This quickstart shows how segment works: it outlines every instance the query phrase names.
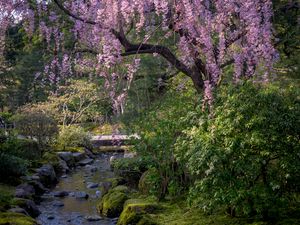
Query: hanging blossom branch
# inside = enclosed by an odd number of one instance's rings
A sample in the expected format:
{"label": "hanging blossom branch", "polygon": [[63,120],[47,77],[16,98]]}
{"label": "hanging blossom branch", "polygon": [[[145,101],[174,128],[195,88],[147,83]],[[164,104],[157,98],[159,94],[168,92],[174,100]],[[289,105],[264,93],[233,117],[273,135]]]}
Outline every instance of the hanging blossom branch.
{"label": "hanging blossom branch", "polygon": [[[120,64],[124,56],[143,54],[158,54],[167,60],[177,69],[191,78],[197,91],[204,94],[203,103],[212,104],[212,92],[221,82],[225,67],[233,64],[234,72],[232,76],[234,81],[255,76],[268,80],[268,76],[272,73],[272,66],[277,56],[272,41],[272,26],[271,22],[272,12],[272,0],[192,0],[87,0],[67,0],[63,2],[58,0],[52,0],[55,5],[73,21],[73,34],[83,48],[83,52],[88,52],[96,54],[97,58],[95,66],[98,72],[104,76],[107,82],[116,83],[114,79],[119,77],[114,68]],[[126,27],[133,31],[143,40],[145,36],[142,31],[150,30],[158,24],[162,24],[160,31],[165,40],[172,34],[176,34],[176,51],[172,52],[170,48],[160,43],[132,43],[128,38],[128,34],[123,32]],[[46,32],[48,40],[50,32]],[[25,0],[17,0],[21,2],[28,2]],[[36,2],[37,6],[42,2]]]}

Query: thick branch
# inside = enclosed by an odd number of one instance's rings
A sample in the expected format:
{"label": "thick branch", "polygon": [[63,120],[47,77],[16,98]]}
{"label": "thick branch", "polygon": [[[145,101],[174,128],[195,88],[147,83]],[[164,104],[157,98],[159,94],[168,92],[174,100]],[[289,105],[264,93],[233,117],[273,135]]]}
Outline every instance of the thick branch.
{"label": "thick branch", "polygon": [[54,0],[54,1],[59,8],[65,13],[71,17],[75,19],[83,22],[86,23],[93,25],[96,25],[96,22],[95,21],[87,20],[83,18],[79,17],[79,16],[74,14],[64,7],[62,3],[58,0]]}
{"label": "thick branch", "polygon": [[[141,43],[139,44],[132,44],[126,37],[121,27],[120,32],[119,32],[112,28],[111,31],[120,42],[125,49],[125,51],[120,55],[125,56],[137,54],[151,54],[155,53],[159,54],[163,57],[169,62],[177,69],[193,79],[193,82],[195,79],[199,79],[196,86],[201,84],[202,82],[200,75],[201,73],[198,74],[199,78],[196,78],[195,72],[178,59],[171,51],[170,49],[164,46]],[[96,25],[96,22],[94,21],[87,20],[74,14],[64,7],[58,0],[54,0],[54,1],[60,9],[68,15],[75,19],[91,25]],[[87,49],[80,52],[86,52],[94,54],[98,53],[93,50],[87,50]],[[201,90],[202,85],[196,88]],[[201,72],[202,68],[198,68]]]}

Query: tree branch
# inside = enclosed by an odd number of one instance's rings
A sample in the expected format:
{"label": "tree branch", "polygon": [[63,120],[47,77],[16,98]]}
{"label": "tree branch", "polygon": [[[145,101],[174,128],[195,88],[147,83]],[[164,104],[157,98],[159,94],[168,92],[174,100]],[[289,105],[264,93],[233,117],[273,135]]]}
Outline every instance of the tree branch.
{"label": "tree branch", "polygon": [[[182,62],[172,53],[170,49],[165,46],[148,44],[143,43],[135,44],[131,43],[126,37],[124,33],[122,27],[119,32],[112,28],[110,30],[114,36],[118,39],[125,50],[120,56],[127,56],[137,54],[151,54],[155,53],[159,54],[169,62],[177,69],[193,79],[195,79],[195,74],[192,69],[187,66]],[[75,19],[83,22],[89,24],[94,25],[98,24],[95,21],[87,20],[74,14],[64,7],[58,0],[53,0],[59,8],[68,15]],[[98,54],[96,51],[87,49],[85,49],[80,52],[90,53],[94,54]],[[201,67],[198,69],[200,70],[203,68]],[[199,75],[200,77],[200,72]]]}
{"label": "tree branch", "polygon": [[87,20],[83,18],[79,17],[79,16],[74,14],[64,7],[62,3],[58,0],[54,0],[54,1],[59,8],[65,13],[71,17],[75,19],[83,22],[86,23],[93,25],[94,25],[98,24],[96,22],[91,20]]}

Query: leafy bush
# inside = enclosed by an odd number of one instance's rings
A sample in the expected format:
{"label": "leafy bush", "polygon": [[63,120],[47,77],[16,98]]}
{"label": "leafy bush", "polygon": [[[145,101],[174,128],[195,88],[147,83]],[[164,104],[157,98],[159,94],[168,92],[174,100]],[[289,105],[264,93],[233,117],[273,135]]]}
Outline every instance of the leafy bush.
{"label": "leafy bush", "polygon": [[9,137],[5,143],[1,146],[3,152],[5,152],[8,154],[13,155],[20,158],[28,160],[36,160],[40,158],[41,156],[41,151],[36,141],[29,139],[18,139],[13,137]]}
{"label": "leafy bush", "polygon": [[14,137],[8,137],[4,142],[0,144],[0,177],[4,180],[8,181],[12,177],[18,177],[25,174],[27,172],[27,168],[33,160],[38,160],[41,156],[41,152],[39,147],[36,141],[31,140],[27,139],[18,139]]}
{"label": "leafy bush", "polygon": [[146,171],[149,168],[155,164],[151,158],[133,157],[135,158],[118,158],[113,160],[111,164],[112,168],[116,169],[117,170],[121,170],[134,171],[142,173]]}
{"label": "leafy bush", "polygon": [[185,168],[185,165],[179,161],[175,159],[174,152],[174,145],[178,136],[179,136],[181,132],[186,126],[186,124],[181,122],[180,118],[185,117],[188,112],[193,110],[195,96],[198,96],[191,90],[178,91],[172,89],[163,96],[163,101],[159,100],[153,104],[151,108],[141,114],[134,120],[126,120],[131,122],[127,125],[132,126],[132,130],[140,135],[141,139],[136,141],[135,148],[139,155],[149,157],[154,161],[160,177],[159,194],[160,199],[164,198],[166,194],[171,194],[167,187],[171,187],[172,193],[175,192],[175,184],[182,187],[186,186],[187,180],[184,172]]}
{"label": "leafy bush", "polygon": [[90,137],[89,133],[85,132],[83,128],[79,126],[74,125],[70,125],[62,128],[59,133],[57,141],[58,148],[63,149],[64,149],[67,147],[84,147],[91,148],[92,144],[91,143],[91,135]]}
{"label": "leafy bush", "polygon": [[223,88],[216,100],[213,113],[210,117],[202,114],[200,108],[195,112],[190,113],[184,120],[193,121],[193,125],[185,131],[185,135],[177,140],[177,148],[178,158],[186,162],[190,170],[197,178],[195,183],[190,192],[190,199],[207,211],[225,206],[231,215],[256,215],[264,217],[274,215],[279,206],[289,202],[290,193],[299,191],[300,183],[300,146],[299,142],[300,126],[300,103],[297,91],[293,89],[285,91],[277,87],[269,86],[256,86],[246,82],[243,86],[236,86]]}
{"label": "leafy bush", "polygon": [[148,194],[156,196],[158,196],[161,194],[159,193],[161,182],[162,182],[161,179],[159,172],[154,168],[150,168],[150,169],[145,172],[144,172],[139,181],[138,187],[140,192],[143,194]]}
{"label": "leafy bush", "polygon": [[57,134],[58,133],[58,129],[56,121],[51,117],[40,111],[36,110],[33,108],[26,107],[18,114],[14,117],[15,122],[18,133],[25,136],[34,139],[34,137],[37,141],[41,149],[43,149],[49,145],[53,140]]}

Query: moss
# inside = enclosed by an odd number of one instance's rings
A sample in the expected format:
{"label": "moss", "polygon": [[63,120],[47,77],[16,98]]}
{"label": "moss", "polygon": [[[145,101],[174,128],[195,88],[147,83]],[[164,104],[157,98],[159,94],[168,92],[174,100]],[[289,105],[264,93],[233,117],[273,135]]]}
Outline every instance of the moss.
{"label": "moss", "polygon": [[128,195],[129,189],[125,186],[117,186],[109,191],[108,193],[104,195],[100,202],[97,206],[98,212],[103,215],[109,217],[115,217],[119,215],[122,211],[124,202],[128,199]]}
{"label": "moss", "polygon": [[123,178],[119,177],[115,177],[113,178],[109,178],[104,180],[107,182],[111,182],[112,186],[112,188],[113,188],[124,183],[124,182]]}
{"label": "moss", "polygon": [[11,205],[14,206],[18,206],[22,208],[28,204],[26,202],[29,200],[22,198],[13,198],[11,201]]}
{"label": "moss", "polygon": [[[162,225],[285,225],[300,224],[300,219],[295,219],[289,218],[281,220],[264,222],[265,221],[256,221],[252,219],[242,218],[234,218],[227,216],[220,212],[215,214],[209,215],[205,214],[201,209],[197,208],[190,208],[184,200],[178,200],[175,202],[171,202],[167,201],[159,203],[160,209],[152,213],[146,215],[157,224]],[[120,223],[120,225],[127,224],[125,223]]]}
{"label": "moss", "polygon": [[139,181],[138,185],[139,191],[143,194],[152,194],[158,196],[158,191],[161,180],[160,176],[156,168],[152,168],[143,173]]}
{"label": "moss", "polygon": [[113,191],[117,191],[127,193],[129,192],[129,188],[127,186],[123,185],[118,185],[120,186],[115,186],[117,187],[113,188]]}
{"label": "moss", "polygon": [[15,188],[12,186],[7,185],[3,184],[0,184],[0,211],[4,211],[8,208],[11,203],[12,197],[13,199],[13,195]]}
{"label": "moss", "polygon": [[0,225],[36,225],[37,223],[33,218],[23,215],[25,214],[15,213],[11,213],[8,212],[4,213],[0,213]]}
{"label": "moss", "polygon": [[147,214],[152,213],[156,210],[159,209],[159,205],[155,202],[141,199],[130,199],[125,202],[123,211],[122,212],[120,216],[118,221],[118,225],[136,224],[145,225],[157,224],[152,218],[147,215]]}

